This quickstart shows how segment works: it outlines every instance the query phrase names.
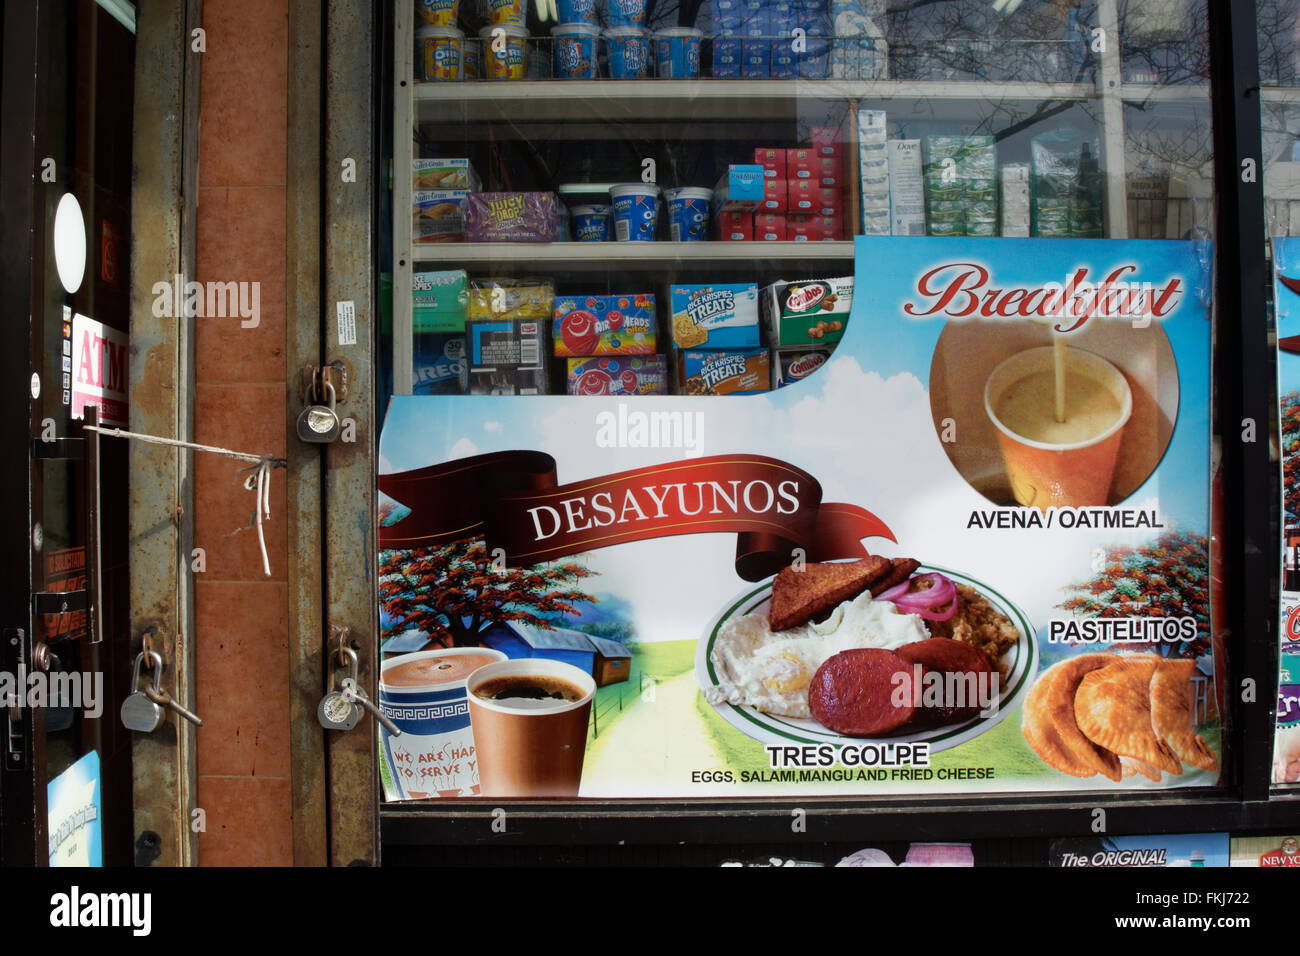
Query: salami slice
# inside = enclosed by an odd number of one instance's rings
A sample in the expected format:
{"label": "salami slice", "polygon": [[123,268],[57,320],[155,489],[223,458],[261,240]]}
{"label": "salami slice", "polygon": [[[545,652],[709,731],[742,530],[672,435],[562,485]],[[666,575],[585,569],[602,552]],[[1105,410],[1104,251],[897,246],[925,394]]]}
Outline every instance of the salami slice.
{"label": "salami slice", "polygon": [[838,733],[858,737],[882,736],[894,732],[911,720],[914,714],[912,665],[890,650],[866,648],[843,651],[826,660],[817,670],[808,688],[809,707],[813,717],[824,726]]}
{"label": "salami slice", "polygon": [[[979,693],[982,687],[987,695],[990,679],[997,680],[995,673],[984,652],[968,644],[948,638],[933,638],[901,646],[896,652],[907,664],[921,664],[923,671],[920,698],[923,704],[915,718],[928,726],[941,726],[974,718],[980,712]],[[943,701],[939,705],[927,704],[933,693],[927,686],[937,680],[942,681]]]}

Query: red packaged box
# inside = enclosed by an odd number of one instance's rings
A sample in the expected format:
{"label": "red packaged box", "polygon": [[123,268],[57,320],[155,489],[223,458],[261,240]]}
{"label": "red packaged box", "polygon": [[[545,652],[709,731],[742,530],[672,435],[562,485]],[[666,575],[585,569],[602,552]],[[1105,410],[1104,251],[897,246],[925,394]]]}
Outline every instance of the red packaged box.
{"label": "red packaged box", "polygon": [[838,156],[820,156],[814,150],[805,148],[787,150],[787,173],[790,180],[809,180],[824,186],[839,186],[843,180],[842,163]]}
{"label": "red packaged box", "polygon": [[793,214],[787,217],[787,233],[790,241],[839,241],[842,237],[842,220],[840,216],[819,216]]}
{"label": "red packaged box", "polygon": [[787,215],[782,212],[760,212],[753,213],[753,237],[755,241],[788,241]]}
{"label": "red packaged box", "polygon": [[839,216],[842,210],[842,193],[839,187],[821,186],[809,179],[789,180],[787,184],[788,196],[787,211],[804,215]]}
{"label": "red packaged box", "polygon": [[753,228],[753,213],[746,210],[722,210],[715,217],[717,237],[720,241],[750,241],[754,239]]}
{"label": "red packaged box", "polygon": [[839,127],[812,127],[810,131],[811,145],[816,151],[818,155],[825,157],[840,157],[840,141],[841,137]]}
{"label": "red packaged box", "polygon": [[778,211],[783,212],[787,209],[788,197],[787,181],[783,179],[764,178],[764,197],[758,211]]}
{"label": "red packaged box", "polygon": [[783,180],[787,178],[786,165],[786,150],[782,148],[756,148],[754,152],[754,163],[764,168],[764,175],[767,180],[772,178]]}

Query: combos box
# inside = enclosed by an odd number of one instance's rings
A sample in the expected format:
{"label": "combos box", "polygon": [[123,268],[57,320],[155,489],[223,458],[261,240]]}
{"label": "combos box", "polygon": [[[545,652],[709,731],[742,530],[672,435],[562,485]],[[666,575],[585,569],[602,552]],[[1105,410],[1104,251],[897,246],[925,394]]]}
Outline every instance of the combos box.
{"label": "combos box", "polygon": [[753,348],[735,348],[716,350],[686,350],[680,354],[679,362],[683,393],[687,395],[742,395],[769,391],[771,380],[769,351],[763,347]]}
{"label": "combos box", "polygon": [[567,392],[571,395],[624,395],[667,394],[667,365],[663,355],[650,356],[573,358],[567,359]]}
{"label": "combos box", "polygon": [[759,345],[758,306],[757,284],[744,284],[672,285],[670,289],[673,343],[678,348],[723,348],[755,346]]}
{"label": "combos box", "polygon": [[854,277],[793,281],[779,281],[764,289],[761,299],[763,322],[770,346],[777,347],[820,345],[836,342],[842,337],[851,310]]}
{"label": "combos box", "polygon": [[773,389],[785,387],[808,377],[822,367],[829,358],[834,346],[826,348],[786,348],[773,350],[771,372]]}
{"label": "combos box", "polygon": [[656,353],[656,325],[655,296],[649,292],[617,295],[594,295],[560,296],[556,298],[554,312],[554,355],[558,357],[578,357]]}

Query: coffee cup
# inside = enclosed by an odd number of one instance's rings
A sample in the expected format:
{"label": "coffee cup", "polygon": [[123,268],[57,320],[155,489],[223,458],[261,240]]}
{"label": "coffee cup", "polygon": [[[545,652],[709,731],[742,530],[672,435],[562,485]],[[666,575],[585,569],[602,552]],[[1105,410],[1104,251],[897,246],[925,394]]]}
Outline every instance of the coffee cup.
{"label": "coffee cup", "polygon": [[482,795],[496,797],[575,797],[579,792],[591,705],[597,684],[584,670],[562,662],[537,658],[523,658],[486,665],[471,673],[466,688],[477,754]]}
{"label": "coffee cup", "polygon": [[1132,394],[1125,376],[1111,363],[1097,355],[1075,348],[1064,348],[1066,379],[1066,421],[1055,422],[1055,350],[1050,346],[1019,352],[996,365],[984,388],[984,410],[995,427],[1012,493],[1018,504],[1040,508],[1106,506],[1124,430],[1132,414]]}
{"label": "coffee cup", "polygon": [[466,697],[466,680],[482,667],[506,660],[506,654],[487,648],[452,648],[406,654],[387,659],[381,666],[378,706],[400,728],[402,735],[394,738],[380,726],[382,753],[400,799],[470,796],[480,793],[478,763]]}

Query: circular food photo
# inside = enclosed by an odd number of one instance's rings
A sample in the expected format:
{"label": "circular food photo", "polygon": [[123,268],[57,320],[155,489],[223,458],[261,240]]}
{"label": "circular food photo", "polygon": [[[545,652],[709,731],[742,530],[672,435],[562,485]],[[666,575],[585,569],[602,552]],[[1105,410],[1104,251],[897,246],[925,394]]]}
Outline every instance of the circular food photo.
{"label": "circular food photo", "polygon": [[1066,336],[1057,335],[1045,323],[954,321],[942,328],[929,368],[932,419],[942,450],[969,485],[994,504],[1038,507],[1092,507],[1118,504],[1138,490],[1157,467],[1170,443],[1179,410],[1179,375],[1171,343],[1157,322],[1145,328],[1094,323]]}
{"label": "circular food photo", "polygon": [[997,591],[967,575],[905,559],[873,558],[860,561],[805,565],[802,571],[788,568],[740,594],[712,622],[696,653],[696,676],[705,698],[729,724],[763,744],[847,744],[868,739],[929,743],[932,753],[947,749],[981,735],[1022,702],[1036,671],[1037,655],[1033,629],[1023,612]]}

